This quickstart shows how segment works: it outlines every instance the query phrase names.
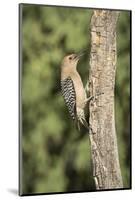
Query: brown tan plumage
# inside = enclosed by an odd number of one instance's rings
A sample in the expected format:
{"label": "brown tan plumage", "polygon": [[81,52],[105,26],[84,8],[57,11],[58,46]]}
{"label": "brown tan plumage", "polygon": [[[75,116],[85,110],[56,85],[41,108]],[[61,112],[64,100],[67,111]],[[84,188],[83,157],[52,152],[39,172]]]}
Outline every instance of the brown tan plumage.
{"label": "brown tan plumage", "polygon": [[62,94],[64,98],[66,104],[68,108],[70,114],[74,121],[75,119],[76,123],[77,121],[78,127],[80,127],[80,123],[86,127],[87,128],[88,128],[88,124],[85,118],[84,110],[87,100],[86,93],[80,76],[76,68],[79,60],[82,55],[83,54],[72,54],[65,56],[62,62],[61,67],[61,88]]}

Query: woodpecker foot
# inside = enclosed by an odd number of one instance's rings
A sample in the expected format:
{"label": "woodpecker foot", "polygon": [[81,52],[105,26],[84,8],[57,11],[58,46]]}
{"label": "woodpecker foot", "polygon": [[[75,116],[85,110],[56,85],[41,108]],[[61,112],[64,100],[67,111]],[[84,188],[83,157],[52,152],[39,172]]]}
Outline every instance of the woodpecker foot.
{"label": "woodpecker foot", "polygon": [[96,100],[98,96],[102,95],[103,94],[105,93],[98,93],[94,96],[92,96],[88,97],[85,101],[85,105],[86,104],[91,101],[94,100]]}
{"label": "woodpecker foot", "polygon": [[94,96],[92,96],[88,97],[85,101],[85,105],[86,104],[94,99]]}

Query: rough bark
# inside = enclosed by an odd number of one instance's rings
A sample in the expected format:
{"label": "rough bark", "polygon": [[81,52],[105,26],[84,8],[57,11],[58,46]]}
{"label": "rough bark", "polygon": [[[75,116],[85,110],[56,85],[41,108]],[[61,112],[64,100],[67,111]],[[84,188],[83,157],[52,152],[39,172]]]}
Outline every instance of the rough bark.
{"label": "rough bark", "polygon": [[[116,61],[117,56],[116,45],[116,25],[119,13],[118,11],[99,10],[95,10],[92,16],[90,26],[91,41],[90,64],[90,72],[89,76],[90,88],[90,94],[95,97],[98,96],[92,100],[89,105],[90,113],[89,124],[90,122],[89,138],[90,138],[93,169],[93,176],[95,181],[96,189],[109,189],[122,188],[123,186],[118,153],[117,140],[115,127],[114,108],[114,91],[115,83]],[[98,95],[100,93],[104,94]]]}

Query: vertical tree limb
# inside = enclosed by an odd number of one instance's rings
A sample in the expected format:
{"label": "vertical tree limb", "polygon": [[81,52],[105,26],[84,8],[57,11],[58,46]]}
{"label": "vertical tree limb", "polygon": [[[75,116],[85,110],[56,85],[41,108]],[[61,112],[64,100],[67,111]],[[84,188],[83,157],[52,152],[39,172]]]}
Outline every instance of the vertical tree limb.
{"label": "vertical tree limb", "polygon": [[90,73],[89,77],[90,87],[90,94],[95,97],[99,93],[105,93],[100,95],[92,101],[90,102],[89,106],[90,112],[90,116],[89,121],[91,129],[89,131],[89,135],[91,146],[92,157],[93,169],[93,174],[95,181],[96,189],[107,189],[122,188],[123,186],[119,160],[117,142],[115,126],[114,109],[114,89],[115,83],[116,61],[117,54],[116,47],[116,25],[119,13],[118,11],[100,10],[95,10],[92,17],[90,26],[91,30],[91,41],[90,64]]}

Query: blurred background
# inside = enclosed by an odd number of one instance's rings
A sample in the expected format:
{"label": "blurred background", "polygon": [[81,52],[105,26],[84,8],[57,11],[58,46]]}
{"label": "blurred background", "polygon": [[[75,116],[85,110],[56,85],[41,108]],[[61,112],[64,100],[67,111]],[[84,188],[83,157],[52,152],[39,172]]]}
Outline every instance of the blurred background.
{"label": "blurred background", "polygon": [[[92,9],[52,7],[25,4],[21,5],[22,11],[22,25],[21,29],[22,37],[22,128],[22,154],[23,158],[22,167],[22,190],[24,194],[33,193],[67,192],[76,191],[92,191],[96,189],[93,181],[89,145],[89,140],[88,135],[85,130],[78,132],[69,114],[60,91],[60,66],[62,58],[68,53],[77,52],[90,46],[89,27]],[[117,49],[118,55],[116,79],[115,100],[115,110],[116,126],[121,169],[125,188],[130,187],[130,108],[130,11],[121,11],[117,26]],[[84,84],[88,78],[89,68],[89,58],[87,54],[79,63],[78,70],[82,77]]]}

